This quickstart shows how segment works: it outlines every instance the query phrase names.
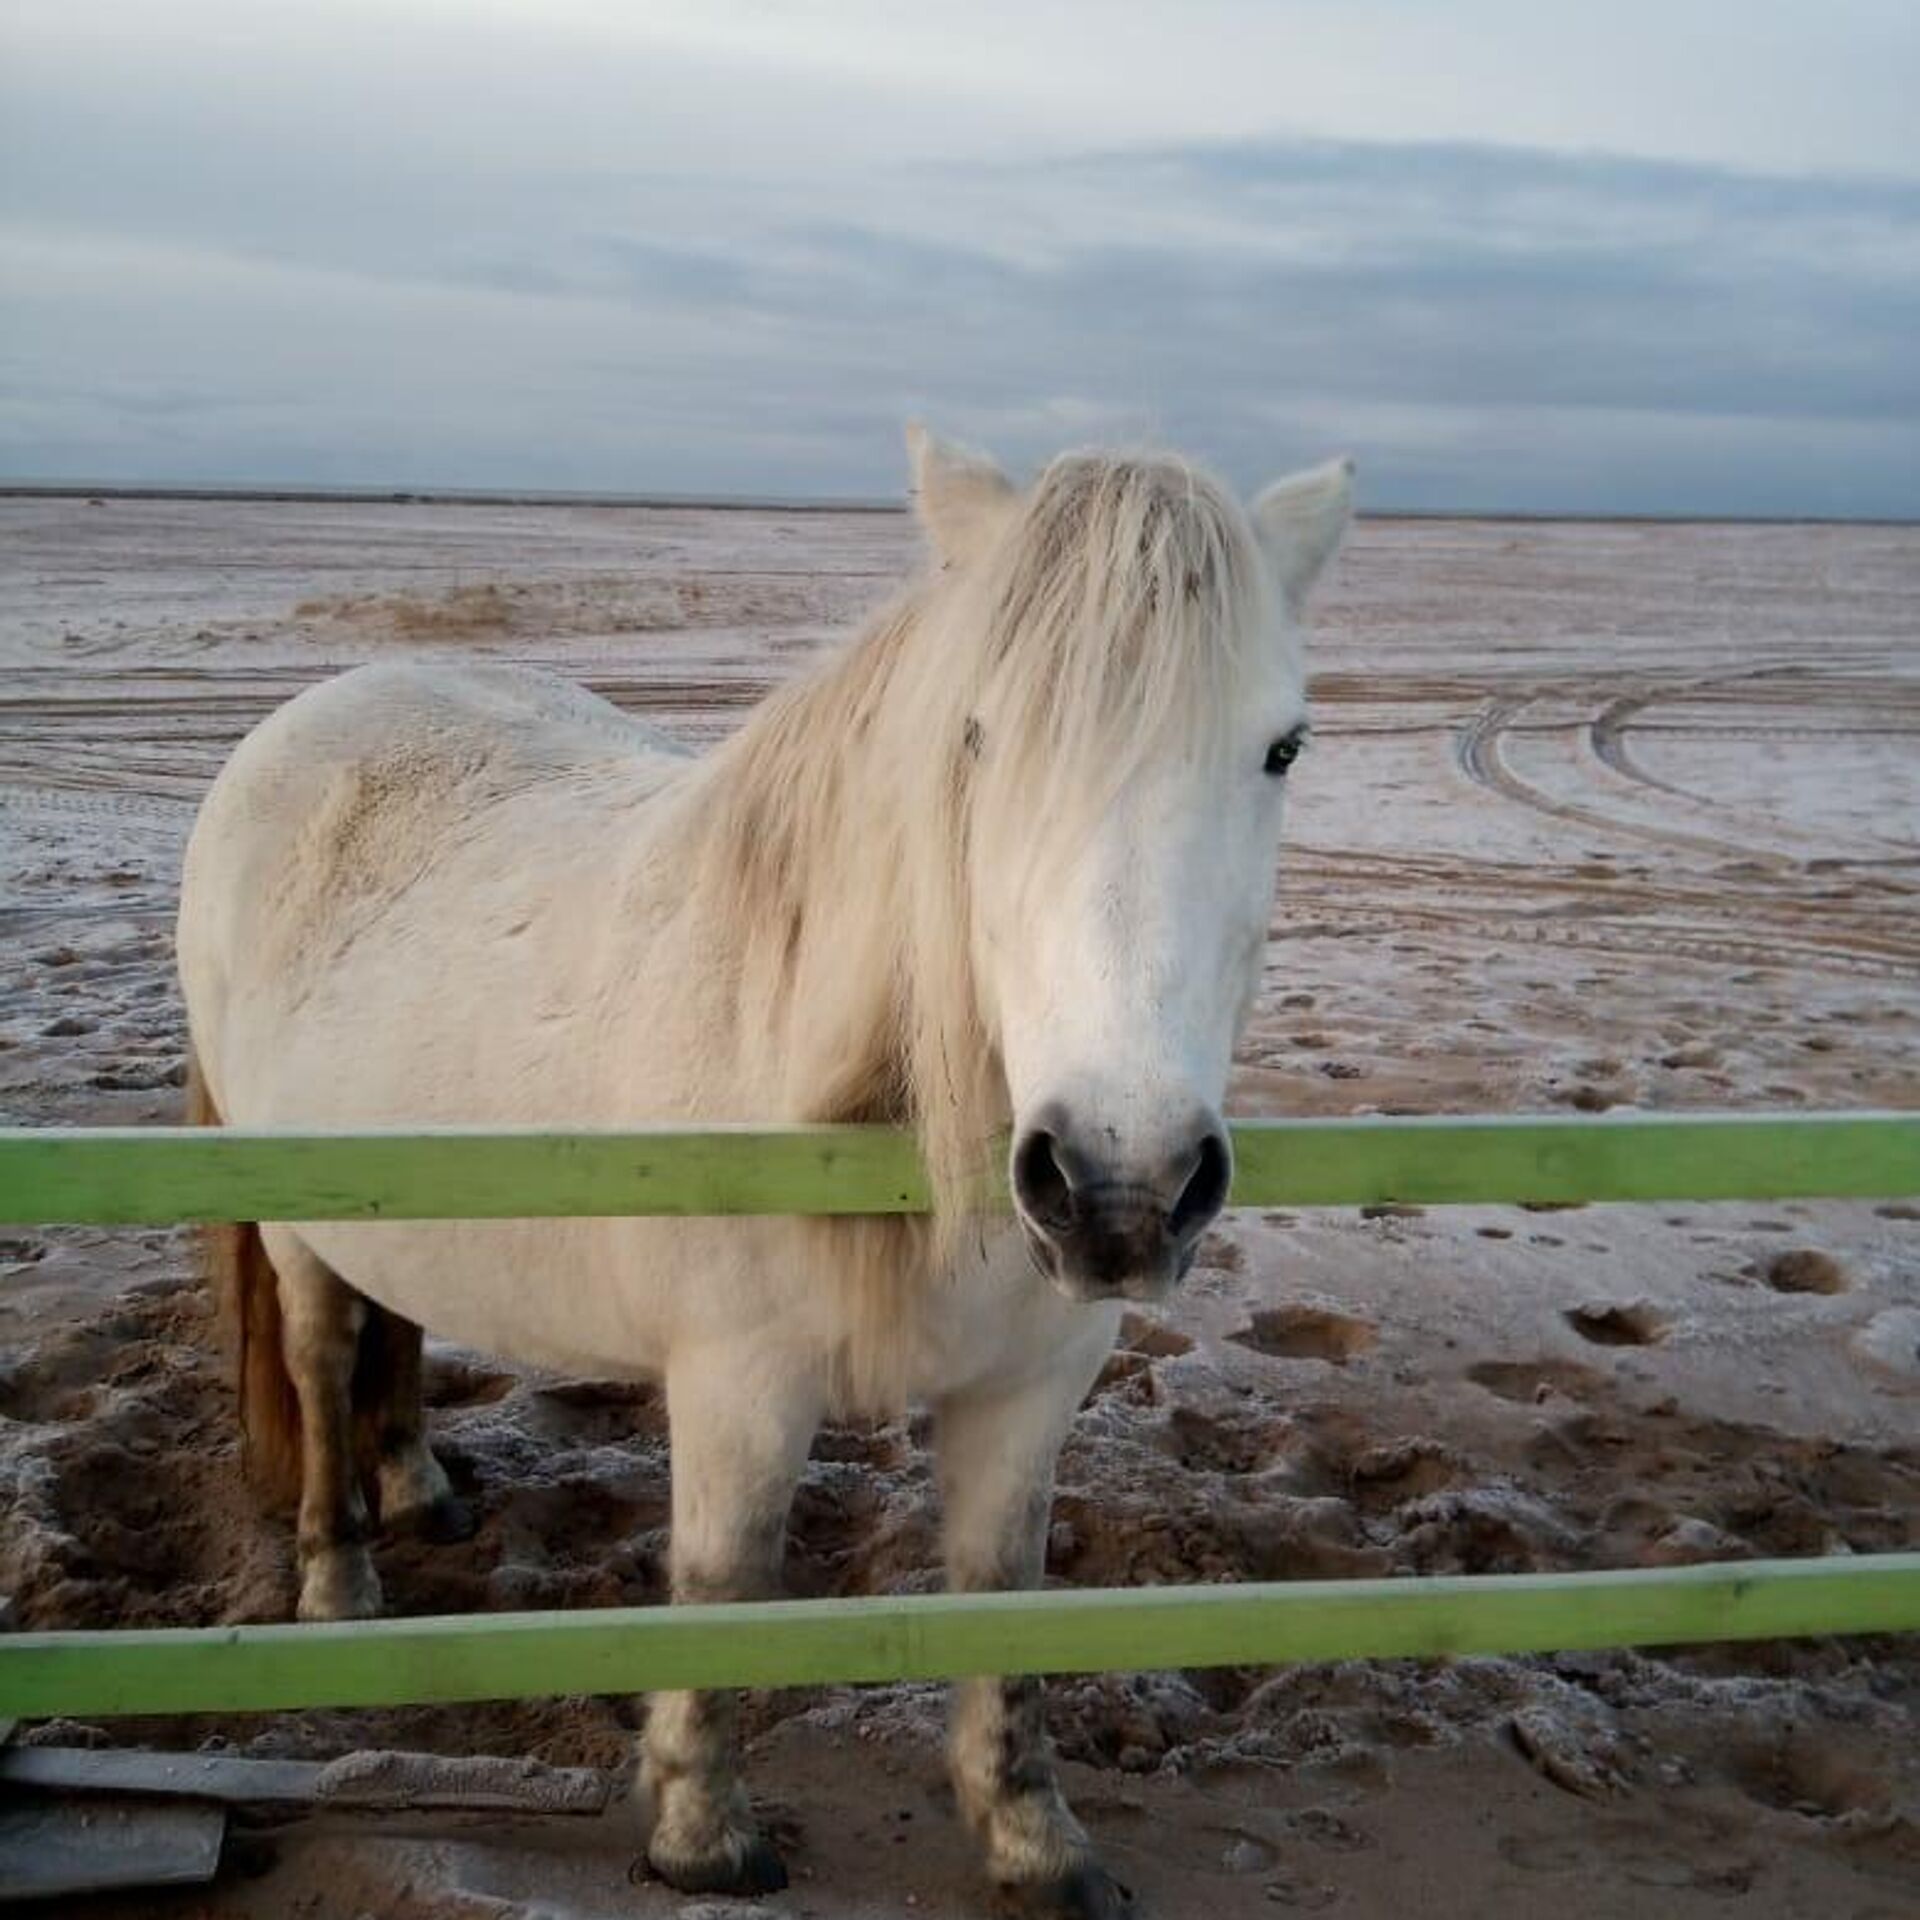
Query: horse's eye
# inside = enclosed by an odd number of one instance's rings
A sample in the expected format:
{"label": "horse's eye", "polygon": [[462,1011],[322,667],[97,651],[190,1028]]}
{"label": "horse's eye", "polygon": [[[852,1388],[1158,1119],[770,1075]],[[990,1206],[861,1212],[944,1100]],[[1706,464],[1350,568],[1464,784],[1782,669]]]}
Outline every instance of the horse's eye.
{"label": "horse's eye", "polygon": [[1297,728],[1270,743],[1265,760],[1264,770],[1268,775],[1282,776],[1291,768],[1305,745],[1306,735],[1304,728]]}

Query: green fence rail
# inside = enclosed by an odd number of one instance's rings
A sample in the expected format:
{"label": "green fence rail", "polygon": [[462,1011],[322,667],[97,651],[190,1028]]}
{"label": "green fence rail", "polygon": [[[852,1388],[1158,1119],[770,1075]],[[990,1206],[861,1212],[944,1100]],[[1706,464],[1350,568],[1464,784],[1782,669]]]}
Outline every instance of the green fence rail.
{"label": "green fence rail", "polygon": [[[332,1134],[173,1128],[0,1131],[0,1223],[161,1225],[189,1221],[913,1212],[926,1206],[926,1186],[910,1140],[888,1128],[735,1128],[694,1131],[568,1131],[453,1129]],[[1920,1192],[1920,1114],[1866,1112],[1787,1116],[1726,1114],[1250,1121],[1233,1126],[1237,1166],[1231,1204],[1249,1206],[1900,1197]]]}
{"label": "green fence rail", "polygon": [[333,1624],[0,1635],[0,1715],[33,1716],[276,1710],[635,1692],[660,1688],[806,1685],[940,1679],[987,1673],[1055,1673],[1257,1665],[1372,1657],[1508,1654],[1920,1629],[1920,1553],[1614,1572],[929,1596],[491,1615]]}
{"label": "green fence rail", "polygon": [[[185,1630],[0,1635],[0,1716],[265,1710],[640,1691],[662,1687],[782,1685],[1528,1651],[1920,1630],[1920,1553],[1618,1572],[896,1598]],[[312,1134],[172,1129],[0,1131],[0,1222],[156,1225],[199,1220],[903,1212],[923,1208],[927,1193],[910,1141],[885,1128],[753,1128],[680,1132],[444,1131]],[[1235,1126],[1235,1205],[1867,1198],[1920,1194],[1920,1114],[1853,1113],[1781,1117],[1720,1115],[1246,1122]]]}

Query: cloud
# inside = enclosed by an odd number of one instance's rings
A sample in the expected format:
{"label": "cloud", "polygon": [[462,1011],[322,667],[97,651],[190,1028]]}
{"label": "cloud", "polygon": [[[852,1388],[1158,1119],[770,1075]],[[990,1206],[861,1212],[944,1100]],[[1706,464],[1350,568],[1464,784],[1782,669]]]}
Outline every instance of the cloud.
{"label": "cloud", "polygon": [[938,158],[960,127],[949,92],[904,93],[919,132],[882,165],[891,125],[852,81],[796,90],[774,69],[702,45],[648,44],[646,115],[637,115],[632,68],[582,66],[574,46],[481,31],[441,47],[432,96],[408,105],[431,63],[430,11],[402,13],[383,65],[350,90],[367,48],[345,32],[249,91],[183,41],[148,86],[122,64],[88,75],[67,41],[38,45],[7,101],[0,199],[0,469],[13,475],[873,495],[899,491],[898,423],[915,413],[1027,463],[1074,441],[1156,439],[1200,453],[1245,486],[1341,445],[1360,454],[1375,506],[1920,515],[1920,184],[1443,142],[1249,139],[1077,152],[1009,152],[971,125],[975,156]]}

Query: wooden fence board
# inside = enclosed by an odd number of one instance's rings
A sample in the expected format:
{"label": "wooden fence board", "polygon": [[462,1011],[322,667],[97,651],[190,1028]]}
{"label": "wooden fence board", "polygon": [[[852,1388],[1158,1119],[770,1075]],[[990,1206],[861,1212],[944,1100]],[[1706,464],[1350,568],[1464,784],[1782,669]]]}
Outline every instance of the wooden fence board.
{"label": "wooden fence board", "polygon": [[[926,1206],[925,1182],[910,1141],[888,1128],[735,1128],[619,1132],[445,1130],[318,1134],[162,1128],[0,1131],[0,1223],[163,1225],[231,1218],[275,1220],[911,1212]],[[1786,1116],[1726,1114],[1247,1121],[1235,1125],[1234,1206],[1898,1197],[1920,1193],[1920,1114],[1868,1112]]]}
{"label": "wooden fence board", "polygon": [[1489,1654],[1920,1630],[1920,1553],[1609,1572],[873,1598],[425,1618],[317,1625],[23,1634],[0,1637],[0,1712],[28,1716],[241,1711],[633,1692],[661,1688],[792,1685],[941,1679],[976,1674],[1192,1668],[1382,1657]]}

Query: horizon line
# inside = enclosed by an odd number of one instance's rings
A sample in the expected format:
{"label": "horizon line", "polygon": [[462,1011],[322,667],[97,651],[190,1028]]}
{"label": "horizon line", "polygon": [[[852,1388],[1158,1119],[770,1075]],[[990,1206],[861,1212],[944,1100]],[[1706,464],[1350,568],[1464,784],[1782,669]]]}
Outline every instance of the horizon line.
{"label": "horizon line", "polygon": [[[0,498],[49,499],[149,500],[216,503],[590,507],[667,511],[682,510],[823,513],[905,513],[912,503],[906,496],[798,496],[640,491],[457,487],[318,483],[37,481],[0,478]],[[1618,511],[1470,506],[1455,508],[1378,508],[1362,510],[1357,517],[1370,520],[1562,522],[1608,524],[1913,527],[1920,524],[1920,514],[1737,513],[1706,510],[1623,509]]]}

